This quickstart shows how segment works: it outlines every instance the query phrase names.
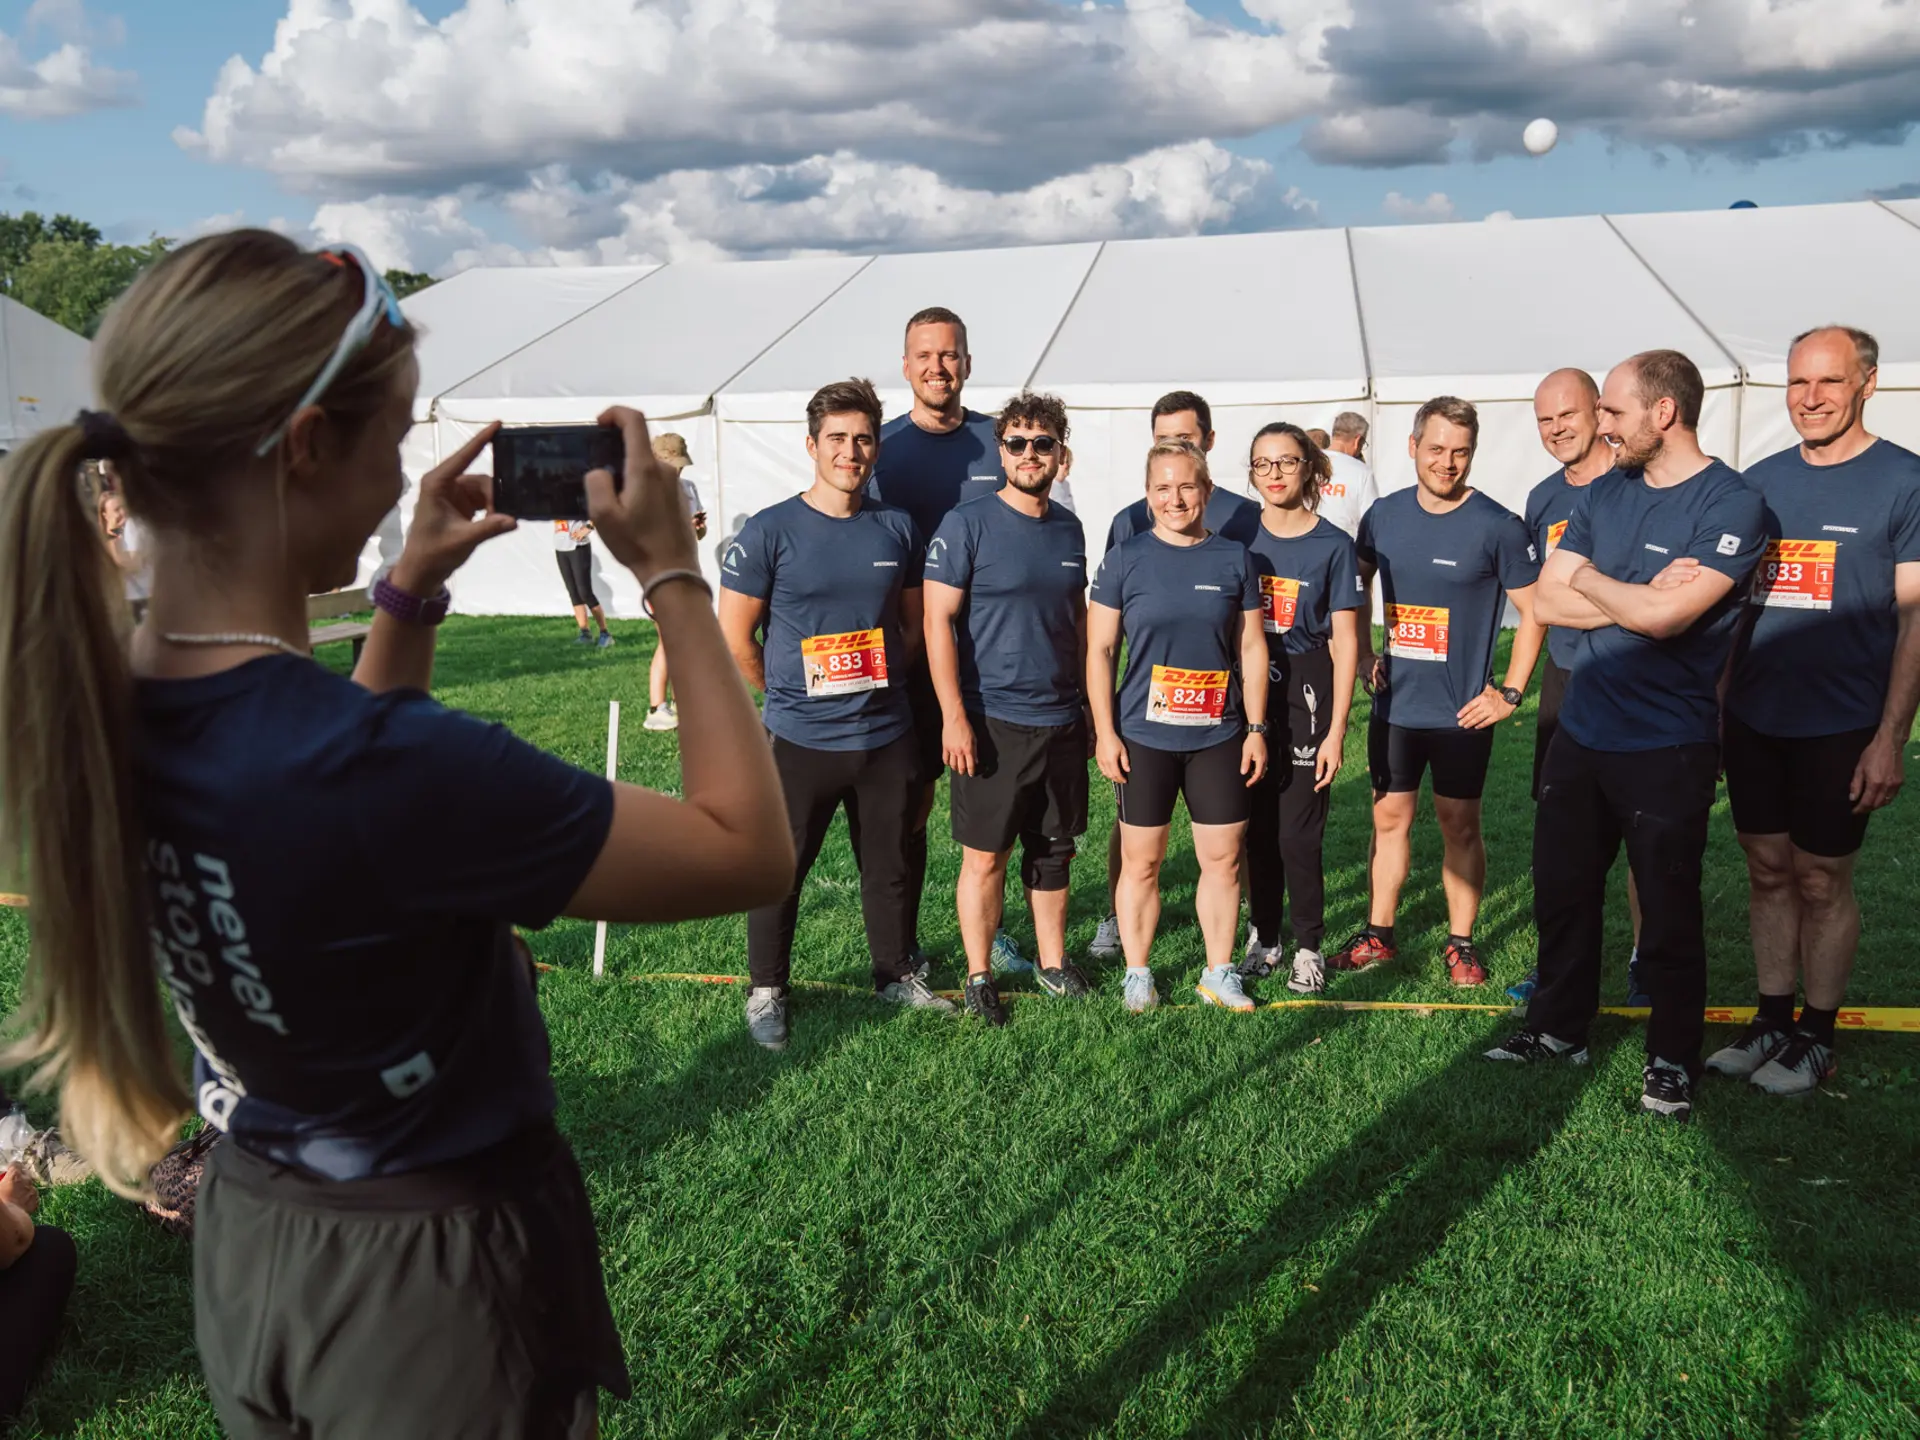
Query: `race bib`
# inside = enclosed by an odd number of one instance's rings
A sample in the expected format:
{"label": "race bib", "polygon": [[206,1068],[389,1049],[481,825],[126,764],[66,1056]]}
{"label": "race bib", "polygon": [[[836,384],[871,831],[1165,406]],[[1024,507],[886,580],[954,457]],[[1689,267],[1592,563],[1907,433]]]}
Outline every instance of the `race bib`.
{"label": "race bib", "polygon": [[1263,626],[1266,633],[1283,635],[1293,628],[1298,607],[1300,585],[1298,581],[1279,576],[1263,575],[1261,579],[1263,606]]}
{"label": "race bib", "polygon": [[1561,541],[1568,524],[1567,520],[1562,520],[1549,525],[1546,538],[1546,550],[1549,555],[1556,549]]}
{"label": "race bib", "polygon": [[1755,605],[1800,609],[1831,610],[1837,555],[1836,541],[1789,540],[1768,541],[1751,599]]}
{"label": "race bib", "polygon": [[888,687],[888,666],[883,630],[876,629],[804,638],[801,645],[807,693],[810,698],[830,697],[869,691]]}
{"label": "race bib", "polygon": [[1387,634],[1387,653],[1392,657],[1410,660],[1445,662],[1448,657],[1449,609],[1443,607],[1386,604],[1385,609],[1385,627]]}
{"label": "race bib", "polygon": [[1227,697],[1228,672],[1181,669],[1155,664],[1152,669],[1145,718],[1150,721],[1171,725],[1201,727],[1217,725],[1222,721]]}

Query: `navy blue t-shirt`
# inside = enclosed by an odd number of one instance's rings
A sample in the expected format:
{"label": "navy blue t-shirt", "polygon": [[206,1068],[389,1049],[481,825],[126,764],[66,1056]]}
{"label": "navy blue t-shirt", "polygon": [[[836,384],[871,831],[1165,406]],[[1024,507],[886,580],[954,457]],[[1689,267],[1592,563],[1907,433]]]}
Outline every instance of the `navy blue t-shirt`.
{"label": "navy blue t-shirt", "polygon": [[1283,539],[1261,526],[1249,547],[1260,579],[1263,619],[1270,655],[1303,653],[1326,646],[1331,636],[1331,612],[1365,607],[1367,598],[1359,576],[1355,544],[1339,527],[1322,518],[1305,534]]}
{"label": "navy blue t-shirt", "polygon": [[1560,546],[1591,561],[1602,574],[1625,583],[1645,584],[1675,560],[1687,555],[1735,581],[1733,590],[1681,634],[1659,641],[1615,625],[1580,632],[1571,676],[1560,713],[1560,725],[1580,744],[1600,751],[1631,752],[1718,740],[1718,683],[1737,629],[1744,584],[1765,548],[1764,501],[1732,468],[1717,460],[1683,483],[1662,489],[1647,485],[1640,472],[1617,470],[1597,478],[1578,499]]}
{"label": "navy blue t-shirt", "polygon": [[1387,685],[1372,698],[1373,713],[1393,725],[1415,729],[1458,729],[1458,712],[1487,687],[1507,593],[1536,583],[1539,567],[1537,553],[1521,519],[1478,490],[1453,510],[1435,515],[1421,507],[1417,484],[1382,497],[1363,516],[1356,547],[1360,559],[1376,566],[1382,589],[1386,638]]}
{"label": "navy blue t-shirt", "polygon": [[1217,534],[1193,546],[1172,545],[1147,530],[1108,552],[1091,587],[1090,601],[1119,611],[1127,664],[1117,692],[1118,730],[1124,740],[1164,751],[1196,751],[1240,737],[1245,723],[1238,672],[1244,613],[1262,608],[1258,572],[1246,547]]}
{"label": "navy blue t-shirt", "polygon": [[[1560,542],[1575,503],[1586,487],[1569,484],[1562,469],[1554,472],[1533,488],[1526,503],[1524,521],[1542,566]],[[1561,627],[1548,627],[1547,650],[1555,664],[1563,670],[1570,670],[1577,647],[1578,632]]]}
{"label": "navy blue t-shirt", "polygon": [[[1232,493],[1216,483],[1206,506],[1204,523],[1208,530],[1243,545],[1250,543],[1260,526],[1261,504],[1244,495]],[[1136,535],[1150,532],[1155,527],[1148,501],[1143,497],[1116,515],[1110,526],[1105,551],[1110,552],[1120,543]]]}
{"label": "navy blue t-shirt", "polygon": [[966,591],[957,627],[961,689],[967,710],[1014,724],[1057,727],[1077,720],[1084,699],[1080,626],[1086,591],[1085,535],[1078,519],[1058,503],[1050,503],[1041,518],[1028,517],[997,496],[956,507],[946,518],[928,549],[924,577]]}
{"label": "navy blue t-shirt", "polygon": [[1853,459],[1835,466],[1809,466],[1797,447],[1760,461],[1743,476],[1767,504],[1767,546],[1749,597],[1758,611],[1747,643],[1736,663],[1727,706],[1745,722],[1765,734],[1798,739],[1877,727],[1882,717],[1897,635],[1894,566],[1920,560],[1920,456],[1882,439]]}
{"label": "navy blue t-shirt", "polygon": [[155,963],[195,1049],[198,1111],[249,1153],[335,1181],[398,1174],[473,1155],[554,1113],[547,1035],[527,968],[512,949],[510,925],[542,928],[562,911],[597,859],[612,824],[612,786],[518,740],[503,728],[448,710],[418,691],[374,694],[306,660],[274,655],[200,679],[140,681],[136,691],[135,778],[144,829]]}
{"label": "navy blue t-shirt", "polygon": [[922,551],[914,523],[904,511],[870,501],[847,519],[832,518],[813,508],[802,494],[755,513],[726,550],[722,568],[722,587],[768,603],[763,625],[766,696],[762,719],[769,732],[803,748],[835,751],[872,751],[898,740],[912,724],[904,684],[901,594],[921,586]]}
{"label": "navy blue t-shirt", "polygon": [[998,492],[1005,482],[993,418],[967,409],[963,423],[950,433],[932,433],[914,424],[909,411],[882,425],[878,458],[868,483],[867,498],[907,512],[922,537],[931,537],[951,510],[966,502]]}

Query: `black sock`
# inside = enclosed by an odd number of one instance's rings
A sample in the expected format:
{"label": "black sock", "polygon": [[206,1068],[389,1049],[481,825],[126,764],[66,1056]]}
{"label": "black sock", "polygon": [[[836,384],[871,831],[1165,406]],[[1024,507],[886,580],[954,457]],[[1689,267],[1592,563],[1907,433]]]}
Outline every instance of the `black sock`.
{"label": "black sock", "polygon": [[1462,935],[1450,933],[1448,937],[1449,943],[1471,946],[1472,942],[1472,935]]}
{"label": "black sock", "polygon": [[1388,925],[1384,926],[1369,924],[1366,932],[1388,947],[1392,947],[1394,943],[1394,925]]}
{"label": "black sock", "polygon": [[582,637],[586,637],[590,634],[587,626],[582,626],[579,630],[579,635]]}
{"label": "black sock", "polygon": [[918,918],[925,887],[928,861],[928,831],[923,828],[909,834],[906,847],[908,867],[908,901],[913,919],[911,952],[918,953],[920,948],[917,928]]}
{"label": "black sock", "polygon": [[1821,1044],[1831,1047],[1835,1039],[1835,1027],[1838,1009],[1817,1009],[1809,1005],[1802,1008],[1798,1022],[1798,1029]]}
{"label": "black sock", "polygon": [[1768,1022],[1781,1029],[1791,1028],[1794,1018],[1794,994],[1790,991],[1781,995],[1770,995],[1763,992],[1759,997],[1756,1018]]}

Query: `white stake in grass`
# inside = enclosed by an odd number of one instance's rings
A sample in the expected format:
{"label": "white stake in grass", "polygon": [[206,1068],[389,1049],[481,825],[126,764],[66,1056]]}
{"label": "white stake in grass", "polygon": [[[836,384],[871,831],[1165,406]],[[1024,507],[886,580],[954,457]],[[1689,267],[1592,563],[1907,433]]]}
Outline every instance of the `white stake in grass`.
{"label": "white stake in grass", "polygon": [[[619,738],[620,703],[613,699],[610,703],[606,769],[607,779],[611,782],[616,778]],[[594,978],[602,978],[604,971],[604,960],[607,935],[607,923],[601,920],[596,926],[593,965]]]}

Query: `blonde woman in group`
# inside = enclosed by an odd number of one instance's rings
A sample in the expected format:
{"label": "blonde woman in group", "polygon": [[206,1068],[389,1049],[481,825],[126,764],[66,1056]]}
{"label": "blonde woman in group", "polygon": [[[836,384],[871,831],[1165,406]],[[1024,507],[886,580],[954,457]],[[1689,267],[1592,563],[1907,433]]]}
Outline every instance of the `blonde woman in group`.
{"label": "blonde woman in group", "polygon": [[[21,1040],[3,1059],[61,1087],[63,1133],[118,1193],[137,1194],[193,1102],[228,1139],[213,1149],[198,1196],[195,1240],[196,1335],[210,1393],[229,1437],[586,1437],[596,1432],[597,1390],[628,1388],[586,1195],[571,1151],[556,1129],[547,1035],[513,925],[538,928],[560,915],[634,923],[711,915],[778,900],[791,877],[791,849],[777,782],[755,709],[724,648],[674,477],[655,462],[638,413],[607,412],[626,434],[625,487],[602,471],[587,478],[590,512],[607,550],[635,574],[672,646],[687,726],[681,801],[583,772],[427,697],[447,581],[478,545],[515,524],[488,511],[489,482],[463,472],[492,438],[492,426],[423,480],[402,555],[374,587],[378,615],[351,679],[309,658],[305,597],[349,581],[364,543],[397,500],[417,374],[413,332],[378,271],[351,246],[306,254],[283,236],[242,230],[182,246],[141,277],[112,311],[92,353],[101,413],[43,432],[9,457],[0,486],[0,544],[23,561],[0,574],[0,869],[24,860],[33,902]],[[129,511],[150,537],[153,598],[129,649],[120,596],[75,478],[86,458],[114,461]],[[160,1000],[163,987],[197,1052],[191,1090],[177,1072]]]}

